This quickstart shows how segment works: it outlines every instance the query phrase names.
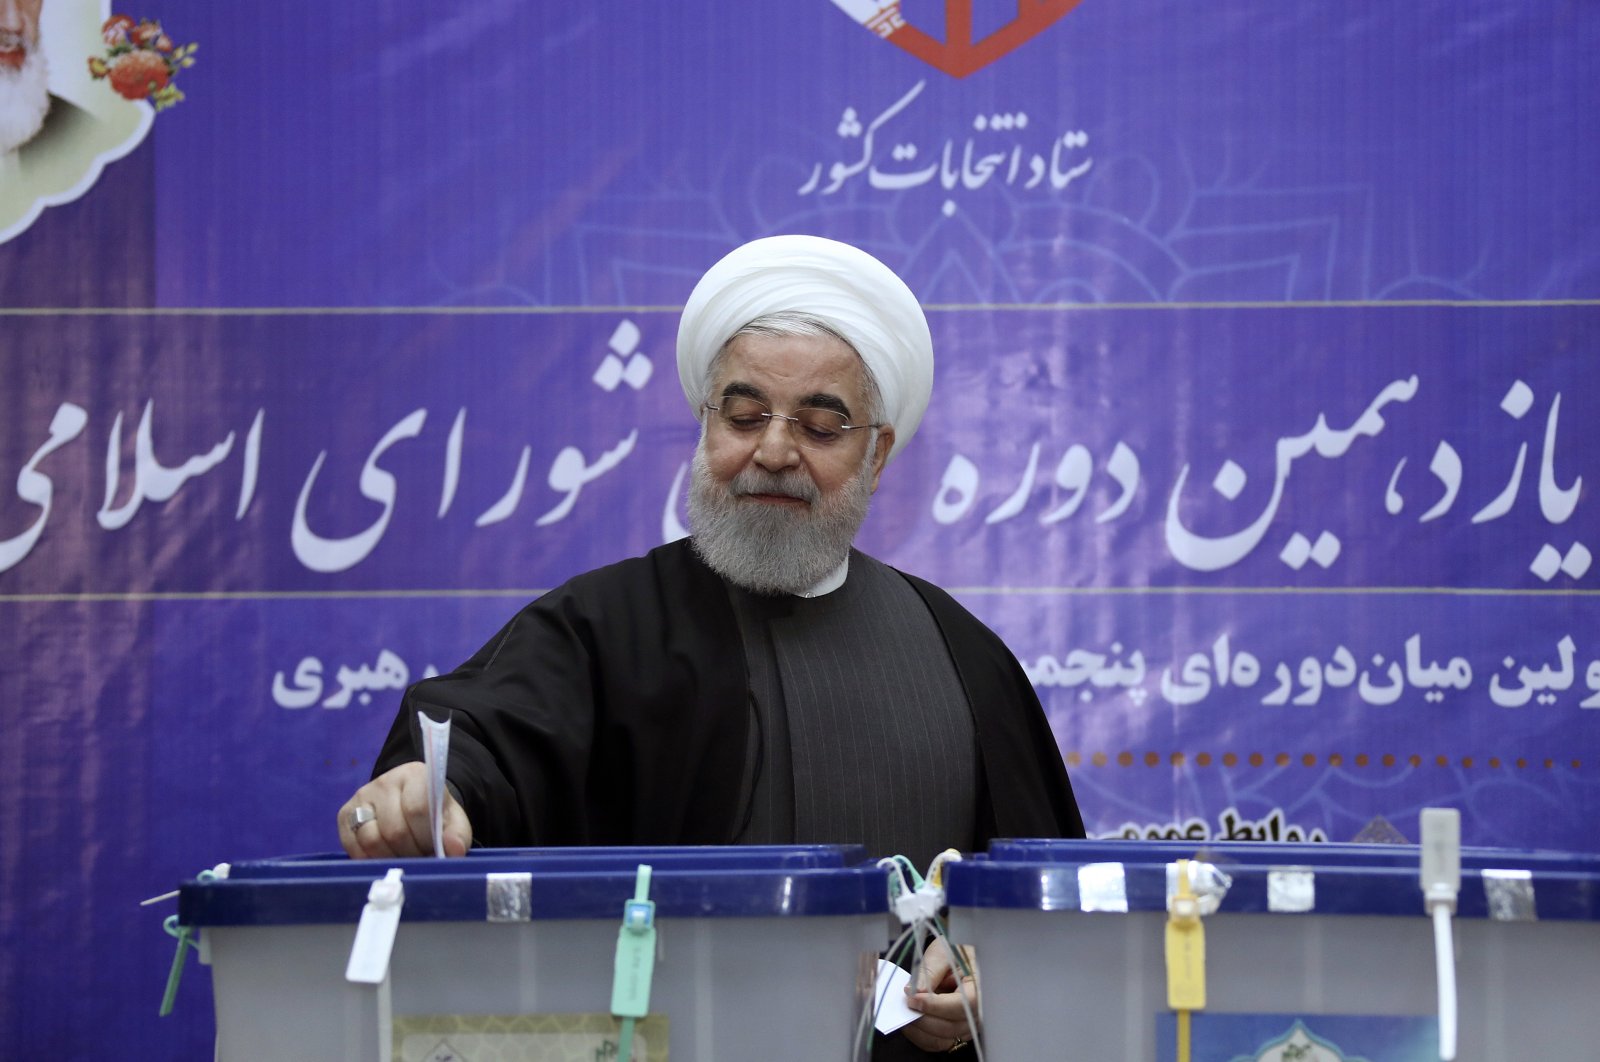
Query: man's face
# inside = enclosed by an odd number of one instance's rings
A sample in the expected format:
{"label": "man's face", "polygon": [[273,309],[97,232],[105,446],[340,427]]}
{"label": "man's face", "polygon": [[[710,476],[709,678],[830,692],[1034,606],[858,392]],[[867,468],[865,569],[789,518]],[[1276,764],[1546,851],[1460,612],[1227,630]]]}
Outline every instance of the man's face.
{"label": "man's face", "polygon": [[39,19],[43,0],[0,0],[0,68],[21,69],[30,52],[37,48],[39,41]]}
{"label": "man's face", "polygon": [[[846,344],[831,336],[745,336],[735,339],[721,360],[719,375],[711,390],[711,403],[720,405],[723,398],[738,395],[758,399],[775,413],[790,415],[802,407],[833,409],[843,414],[849,424],[863,424],[869,419],[865,370],[859,356]],[[732,431],[715,413],[708,413],[705,443],[709,471],[717,482],[727,487],[746,469],[812,484],[823,497],[835,494],[856,476],[865,457],[871,431],[848,431],[838,443],[824,449],[801,446],[789,422],[773,417],[756,433]],[[742,503],[804,512],[815,505],[778,492],[741,494]],[[881,428],[871,463],[871,490],[875,490],[894,438],[892,427]]]}
{"label": "man's face", "polygon": [[[689,509],[696,547],[710,566],[735,584],[764,593],[799,593],[816,584],[842,562],[867,511],[869,500],[894,441],[893,427],[880,428],[875,442],[869,429],[849,431],[829,446],[802,445],[789,422],[773,417],[746,431],[726,424],[716,412],[710,412],[696,453]],[[865,371],[856,353],[834,337],[743,336],[735,340],[721,360],[709,402],[719,406],[730,396],[757,399],[775,413],[787,415],[806,407],[837,410],[852,425],[869,420]]]}

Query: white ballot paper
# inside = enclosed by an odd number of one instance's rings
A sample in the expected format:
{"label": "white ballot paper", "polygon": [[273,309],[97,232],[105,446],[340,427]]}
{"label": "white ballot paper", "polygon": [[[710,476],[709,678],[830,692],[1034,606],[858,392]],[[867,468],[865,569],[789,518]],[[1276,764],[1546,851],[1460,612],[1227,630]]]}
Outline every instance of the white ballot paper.
{"label": "white ballot paper", "polygon": [[441,722],[431,719],[425,712],[419,712],[419,722],[423,738],[425,766],[427,770],[430,823],[435,857],[445,858],[442,836],[442,821],[444,797],[447,791],[446,780],[449,746],[450,724],[448,720]]}
{"label": "white ballot paper", "polygon": [[873,1001],[875,1026],[880,1033],[887,1035],[919,1018],[920,1014],[907,1006],[904,989],[910,983],[910,974],[893,963],[879,958]]}

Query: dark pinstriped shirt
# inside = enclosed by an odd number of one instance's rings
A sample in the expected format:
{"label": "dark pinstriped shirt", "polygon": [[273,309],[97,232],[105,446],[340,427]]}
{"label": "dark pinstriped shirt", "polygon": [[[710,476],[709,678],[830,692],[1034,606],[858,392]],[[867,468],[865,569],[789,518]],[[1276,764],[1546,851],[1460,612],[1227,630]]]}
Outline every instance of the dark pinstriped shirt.
{"label": "dark pinstriped shirt", "polygon": [[979,765],[972,712],[941,633],[919,594],[892,568],[852,550],[847,581],[836,591],[816,598],[768,597],[729,587],[744,644],[754,719],[743,794],[746,814],[738,838],[743,843],[862,843],[874,857],[902,853],[922,869],[947,846],[970,851],[976,842]]}

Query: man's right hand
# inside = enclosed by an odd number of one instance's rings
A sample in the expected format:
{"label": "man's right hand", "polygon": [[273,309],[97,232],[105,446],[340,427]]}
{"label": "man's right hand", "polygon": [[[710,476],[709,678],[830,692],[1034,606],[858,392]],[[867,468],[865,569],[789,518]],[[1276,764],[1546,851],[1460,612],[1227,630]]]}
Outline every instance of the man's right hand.
{"label": "man's right hand", "polygon": [[[428,803],[427,769],[422,762],[410,762],[394,768],[363,785],[339,810],[337,823],[341,844],[351,858],[425,857],[434,855]],[[442,834],[446,856],[464,856],[472,841],[472,827],[462,806],[447,792],[444,798]],[[356,826],[356,809],[369,809],[358,816],[367,820]]]}

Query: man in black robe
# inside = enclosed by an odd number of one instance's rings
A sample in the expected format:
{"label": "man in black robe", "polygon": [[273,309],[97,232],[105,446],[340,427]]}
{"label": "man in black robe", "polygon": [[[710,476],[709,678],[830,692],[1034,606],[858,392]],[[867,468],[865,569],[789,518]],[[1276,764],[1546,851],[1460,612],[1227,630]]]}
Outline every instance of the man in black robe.
{"label": "man in black robe", "polygon": [[[873,855],[903,854],[923,866],[942,848],[979,849],[995,836],[1083,836],[1083,827],[1051,730],[1022,669],[998,638],[942,590],[851,549],[884,466],[915,431],[931,394],[932,350],[926,320],[908,288],[877,260],[854,248],[812,236],[758,240],[734,251],[703,278],[685,306],[678,347],[680,381],[704,428],[695,455],[689,509],[693,537],[576,577],[525,608],[460,669],[411,686],[368,783],[345,804],[338,817],[342,843],[353,857],[417,855],[433,850],[416,713],[451,721],[446,852],[461,855],[469,845],[797,843],[864,843]],[[923,1015],[903,1037],[921,1050],[944,1051],[971,1039],[956,982],[942,953],[930,962],[931,988],[912,999]]]}

